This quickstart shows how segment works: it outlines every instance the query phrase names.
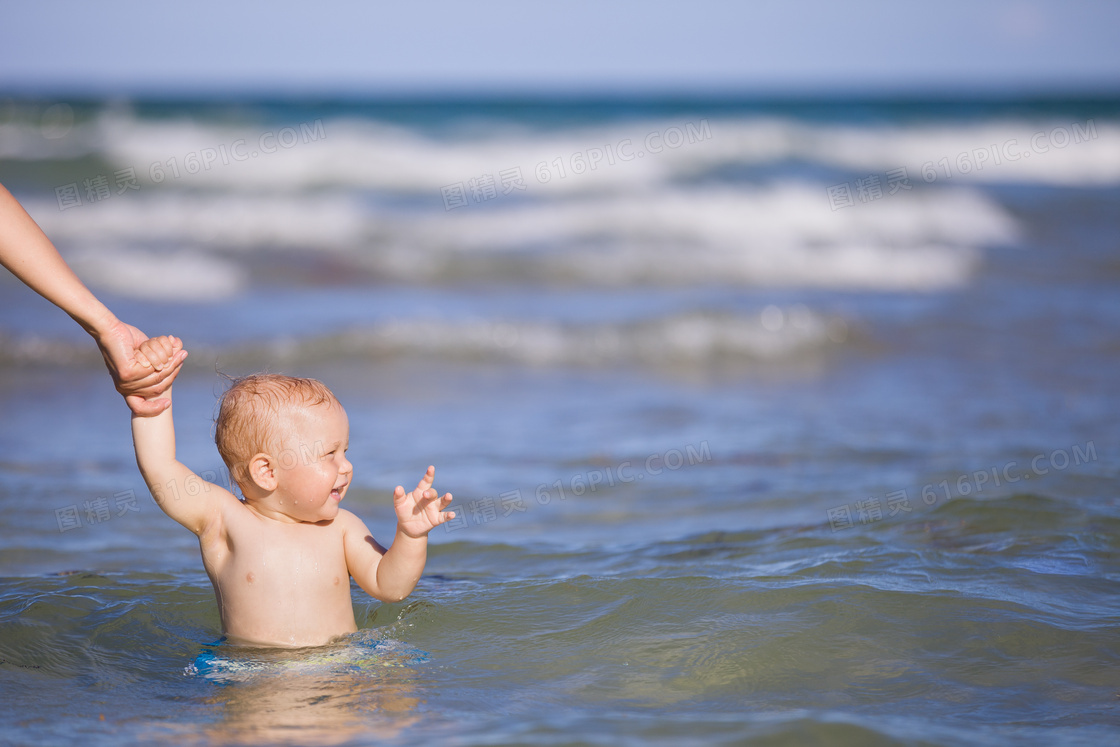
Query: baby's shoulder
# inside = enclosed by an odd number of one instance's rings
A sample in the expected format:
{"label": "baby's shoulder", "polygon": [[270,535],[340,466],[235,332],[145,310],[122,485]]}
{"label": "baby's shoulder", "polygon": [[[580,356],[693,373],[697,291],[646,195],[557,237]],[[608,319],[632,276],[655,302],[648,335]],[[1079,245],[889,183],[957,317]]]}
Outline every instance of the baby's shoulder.
{"label": "baby's shoulder", "polygon": [[366,527],[364,523],[356,514],[345,509],[339,508],[338,513],[331,524],[344,532],[348,530],[362,530]]}

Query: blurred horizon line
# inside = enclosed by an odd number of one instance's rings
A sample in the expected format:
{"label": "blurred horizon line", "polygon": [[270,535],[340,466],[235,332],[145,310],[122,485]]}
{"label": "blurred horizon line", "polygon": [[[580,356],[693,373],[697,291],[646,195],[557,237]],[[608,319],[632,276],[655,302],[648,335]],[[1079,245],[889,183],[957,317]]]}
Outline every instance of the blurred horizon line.
{"label": "blurred horizon line", "polygon": [[1119,83],[1114,87],[1089,87],[1082,89],[1002,89],[998,91],[954,89],[946,87],[922,89],[882,89],[776,90],[743,88],[637,89],[618,90],[565,88],[528,90],[482,87],[470,90],[381,88],[339,90],[300,88],[245,88],[136,89],[0,86],[0,101],[98,103],[118,101],[122,103],[252,103],[291,102],[330,104],[371,103],[446,104],[450,103],[497,104],[576,102],[602,104],[687,104],[691,102],[762,105],[831,104],[933,104],[998,105],[1006,103],[1111,103],[1120,101]]}
{"label": "blurred horizon line", "polygon": [[648,85],[644,84],[610,85],[552,85],[536,86],[489,84],[463,86],[413,85],[352,85],[348,86],[282,85],[133,84],[121,85],[70,82],[28,83],[0,82],[0,98],[32,100],[55,99],[102,101],[116,99],[140,101],[313,101],[336,102],[381,100],[392,101],[486,101],[507,102],[544,100],[613,101],[664,101],[717,100],[755,102],[903,102],[996,103],[1007,101],[1106,101],[1120,98],[1120,79],[1046,85],[954,85],[943,81],[913,85],[810,85],[800,84],[748,85],[710,84]]}

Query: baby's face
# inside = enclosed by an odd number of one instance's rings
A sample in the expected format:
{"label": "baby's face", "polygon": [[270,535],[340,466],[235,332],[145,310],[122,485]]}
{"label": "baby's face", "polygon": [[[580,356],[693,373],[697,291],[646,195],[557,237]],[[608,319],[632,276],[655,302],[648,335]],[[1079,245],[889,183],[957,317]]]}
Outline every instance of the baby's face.
{"label": "baby's face", "polygon": [[346,456],[349,437],[348,418],[341,404],[336,403],[291,408],[283,417],[281,422],[283,445],[278,461],[278,484],[276,492],[280,505],[276,507],[292,518],[303,522],[314,522],[332,519],[337,515],[339,503],[345,495],[352,478],[353,467]]}

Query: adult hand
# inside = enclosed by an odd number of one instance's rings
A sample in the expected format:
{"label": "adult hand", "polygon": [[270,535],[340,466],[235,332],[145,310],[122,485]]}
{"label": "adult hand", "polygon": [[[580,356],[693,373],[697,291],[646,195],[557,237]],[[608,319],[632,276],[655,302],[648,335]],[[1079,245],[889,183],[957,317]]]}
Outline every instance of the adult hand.
{"label": "adult hand", "polygon": [[170,399],[148,399],[164,393],[173,383],[187,354],[178,338],[173,338],[173,348],[168,359],[150,362],[137,348],[149,338],[135,327],[114,319],[94,335],[117,390],[124,396],[130,409],[138,415],[153,416],[167,409],[171,404]]}
{"label": "adult hand", "polygon": [[177,338],[171,351],[159,346],[159,355],[167,355],[162,360],[150,361],[137,347],[148,339],[141,331],[118,320],[83,284],[39,227],[7,189],[0,185],[0,263],[28,286],[67,313],[95,338],[116,386],[133,412],[142,415],[156,415],[170,406],[170,399],[155,399],[145,402],[145,397],[157,397],[170,387],[186,354]]}

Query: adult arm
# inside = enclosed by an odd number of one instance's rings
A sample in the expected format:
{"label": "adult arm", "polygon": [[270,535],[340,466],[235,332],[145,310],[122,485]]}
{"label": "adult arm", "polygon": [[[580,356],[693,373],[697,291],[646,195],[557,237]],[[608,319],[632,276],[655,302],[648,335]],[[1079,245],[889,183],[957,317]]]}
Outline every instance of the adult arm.
{"label": "adult arm", "polygon": [[152,364],[142,355],[137,355],[138,346],[148,338],[140,330],[117,319],[80,280],[36,223],[4,186],[0,184],[0,263],[28,286],[63,310],[95,339],[117,388],[133,411],[140,414],[155,414],[171,406],[168,399],[154,399],[170,387],[187,355],[178,339],[173,337],[174,355],[166,362]]}

